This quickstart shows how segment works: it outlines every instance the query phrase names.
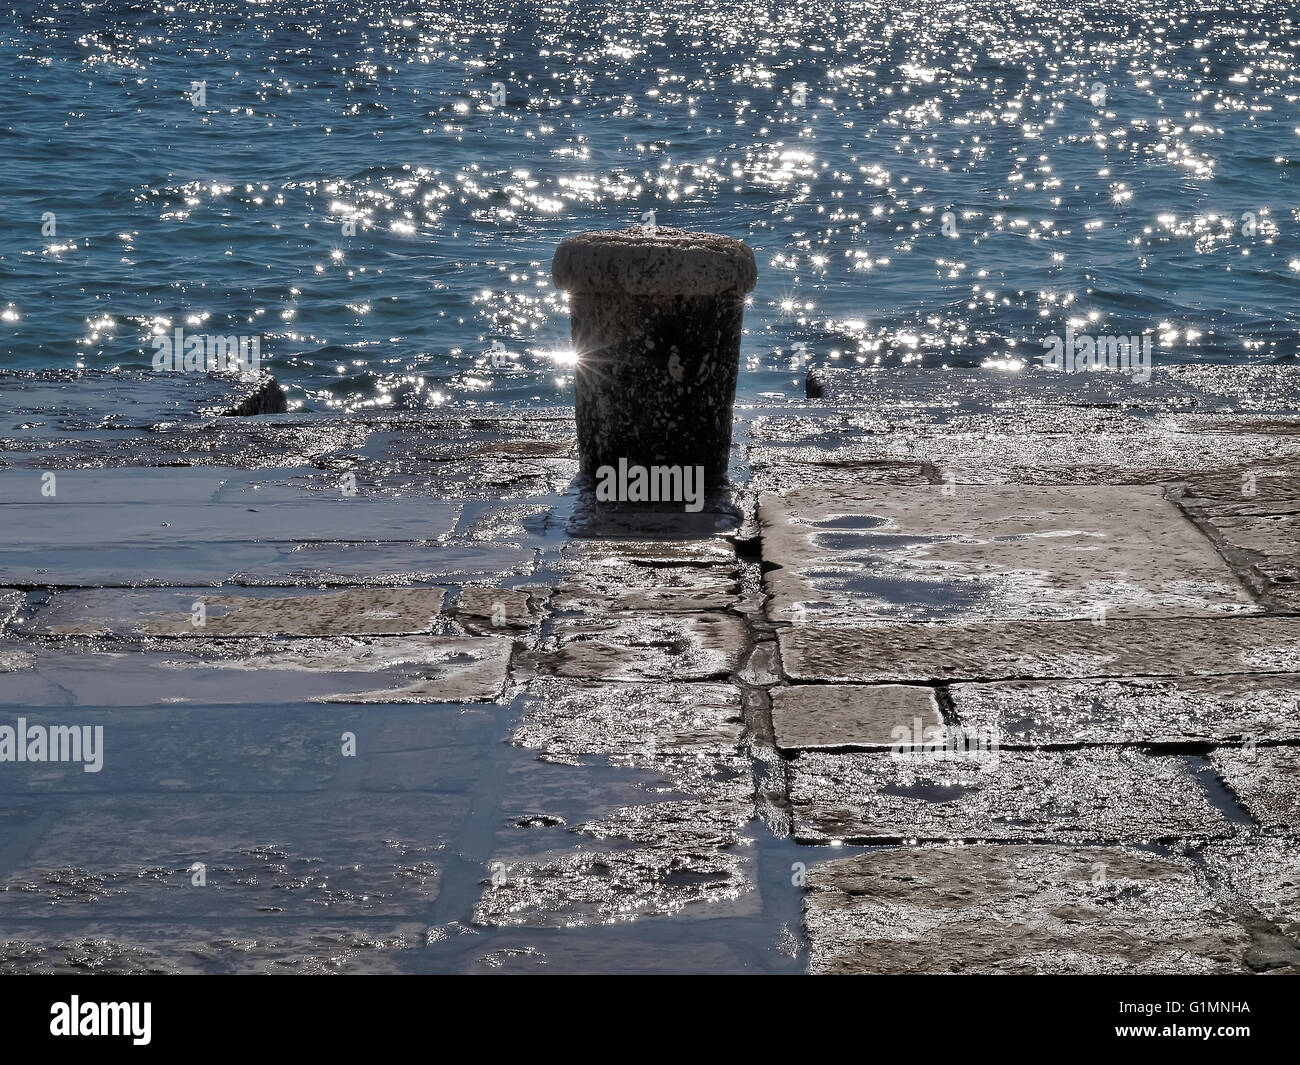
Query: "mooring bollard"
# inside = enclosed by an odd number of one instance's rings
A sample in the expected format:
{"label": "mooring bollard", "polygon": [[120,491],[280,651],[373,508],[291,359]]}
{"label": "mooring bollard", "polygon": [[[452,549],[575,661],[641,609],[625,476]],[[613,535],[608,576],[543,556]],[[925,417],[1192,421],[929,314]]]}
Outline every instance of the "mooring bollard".
{"label": "mooring bollard", "polygon": [[551,272],[556,286],[569,293],[573,347],[578,357],[575,372],[576,421],[582,473],[597,475],[602,469],[702,467],[707,483],[725,480],[729,458],[744,304],[758,277],[753,253],[743,242],[721,235],[650,226],[617,231],[583,233],[564,240],[556,251]]}

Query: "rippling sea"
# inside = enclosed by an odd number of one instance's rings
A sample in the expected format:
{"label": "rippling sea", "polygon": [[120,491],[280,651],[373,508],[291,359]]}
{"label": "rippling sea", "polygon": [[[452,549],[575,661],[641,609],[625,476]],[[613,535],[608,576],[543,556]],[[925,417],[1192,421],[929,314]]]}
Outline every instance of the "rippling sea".
{"label": "rippling sea", "polygon": [[1188,0],[933,2],[626,0],[622,3],[315,3],[183,0],[168,2],[0,5],[0,351],[10,368],[148,366],[153,335],[174,330],[260,336],[263,361],[307,409],[551,404],[572,399],[567,311],[548,273],[555,244],[570,232],[654,222],[727,233],[755,248],[761,276],[747,314],[741,396],[802,395],[805,365],[961,365],[1034,359],[1051,333],[1157,334],[1157,361],[1294,361],[1300,307],[1300,25],[1290,4]]}

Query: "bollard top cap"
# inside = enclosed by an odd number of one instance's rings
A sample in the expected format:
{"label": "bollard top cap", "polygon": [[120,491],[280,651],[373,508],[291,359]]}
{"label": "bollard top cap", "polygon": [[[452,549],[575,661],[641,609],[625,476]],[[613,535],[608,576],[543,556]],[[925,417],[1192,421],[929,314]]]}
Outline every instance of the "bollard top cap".
{"label": "bollard top cap", "polygon": [[729,293],[743,295],[754,288],[758,274],[752,250],[742,242],[723,235],[663,227],[633,227],[619,231],[588,232],[566,238],[557,248],[552,265],[553,282],[564,291],[618,291],[633,295],[717,295]]}

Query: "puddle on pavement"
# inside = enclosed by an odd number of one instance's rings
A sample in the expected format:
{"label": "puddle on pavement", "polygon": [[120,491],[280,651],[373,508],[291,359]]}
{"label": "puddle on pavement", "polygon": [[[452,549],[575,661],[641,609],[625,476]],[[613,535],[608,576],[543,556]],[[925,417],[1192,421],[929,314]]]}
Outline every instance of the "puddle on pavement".
{"label": "puddle on pavement", "polygon": [[[105,771],[99,774],[63,773],[34,792],[28,780],[0,784],[13,823],[0,844],[0,972],[118,970],[133,947],[154,967],[190,971],[238,970],[444,972],[802,972],[806,964],[801,927],[801,868],[837,855],[778,839],[760,819],[745,823],[724,856],[735,859],[746,889],[735,899],[690,901],[670,912],[607,919],[568,905],[571,886],[617,909],[618,882],[559,881],[537,906],[519,914],[522,925],[473,923],[497,872],[505,879],[536,858],[589,852],[617,856],[641,847],[628,839],[600,839],[573,829],[626,808],[663,803],[666,812],[684,797],[653,771],[612,766],[595,754],[573,765],[540,761],[535,751],[508,742],[524,706],[522,698],[511,704],[339,707],[299,704],[222,708],[75,710],[75,719],[105,724]],[[712,874],[686,866],[665,869],[657,886],[669,901],[706,888]],[[710,844],[665,828],[669,848],[695,854]],[[356,734],[357,757],[340,759],[336,744],[345,731]],[[196,860],[206,862],[206,885],[192,885],[189,868]]]}
{"label": "puddle on pavement", "polygon": [[1237,798],[1225,785],[1207,759],[1200,755],[1185,755],[1181,757],[1190,772],[1203,788],[1211,804],[1224,814],[1225,818],[1235,825],[1252,826],[1253,820]]}

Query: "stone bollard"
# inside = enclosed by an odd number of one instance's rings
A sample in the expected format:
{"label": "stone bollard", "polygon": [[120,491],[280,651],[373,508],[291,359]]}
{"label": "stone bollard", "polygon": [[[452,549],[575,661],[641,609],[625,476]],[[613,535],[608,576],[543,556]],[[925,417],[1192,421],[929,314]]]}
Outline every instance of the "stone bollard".
{"label": "stone bollard", "polygon": [[575,371],[576,422],[582,473],[593,474],[606,467],[702,467],[707,484],[725,480],[729,459],[744,302],[757,280],[753,252],[741,242],[725,236],[661,227],[634,227],[629,230],[585,233],[565,239],[556,250],[551,274],[557,287],[569,293],[573,346],[578,359]]}

